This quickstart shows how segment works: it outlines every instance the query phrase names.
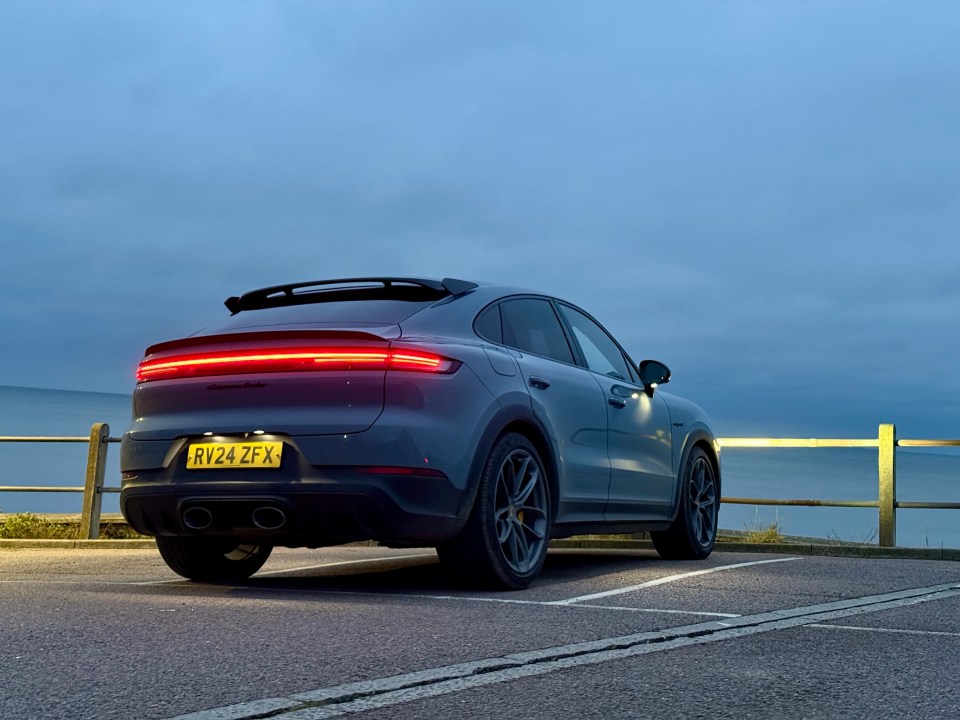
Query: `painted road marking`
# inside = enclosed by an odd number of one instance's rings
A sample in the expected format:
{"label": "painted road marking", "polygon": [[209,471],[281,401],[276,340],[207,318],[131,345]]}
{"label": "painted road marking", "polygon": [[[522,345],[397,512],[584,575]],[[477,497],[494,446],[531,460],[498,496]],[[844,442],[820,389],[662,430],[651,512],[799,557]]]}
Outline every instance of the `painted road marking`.
{"label": "painted road marking", "polygon": [[[739,614],[722,613],[654,608],[641,608],[603,605],[579,604],[574,604],[564,601],[527,600],[499,597],[412,594],[408,593],[390,593],[390,597],[417,599],[421,600],[426,599],[442,601],[470,602],[525,605],[533,606],[564,607],[652,613],[675,614],[730,618],[740,617]],[[345,591],[331,591],[336,594],[383,596],[383,593],[376,593]]]}
{"label": "painted road marking", "polygon": [[[323,570],[329,568],[339,568],[358,567],[360,572],[370,572],[369,565],[392,565],[394,561],[423,560],[428,561],[415,563],[403,562],[398,563],[396,568],[390,567],[385,569],[398,569],[436,562],[437,558],[435,553],[419,554],[398,555],[361,559],[357,559],[275,570],[258,572],[251,577],[252,581],[262,577],[279,575],[287,573]],[[171,584],[179,583],[194,586],[199,584],[181,577],[169,580],[140,582],[130,584],[145,586]]]}
{"label": "painted road marking", "polygon": [[[738,618],[738,614],[658,608],[641,608],[590,604],[584,601],[632,592],[706,574],[752,566],[803,559],[799,557],[788,557],[734,564],[666,576],[635,585],[563,600],[541,601],[500,597],[414,594],[408,593],[386,593],[388,597],[461,602],[477,602],[561,607],[574,607],[615,611],[686,615],[723,618]],[[399,568],[435,563],[437,559],[435,553],[417,553],[404,555],[362,559],[357,559],[259,572],[253,578],[327,569],[356,567],[362,571],[367,571],[370,565],[395,565]],[[0,583],[15,583],[30,584],[47,582],[51,584],[143,586],[180,585],[187,587],[201,586],[182,577],[174,579],[131,582],[99,581],[48,581],[28,579],[22,580],[0,580]],[[370,596],[384,597],[385,593],[324,589],[315,591],[327,595]],[[310,592],[305,588],[290,590],[283,588],[272,588],[279,592]]]}
{"label": "painted road marking", "polygon": [[916,630],[909,629],[884,628],[864,626],[838,625],[814,624],[809,626],[813,628],[854,631],[862,631],[880,633],[913,635],[926,636],[951,637],[956,637],[960,638],[960,633],[956,632]]}
{"label": "painted road marking", "polygon": [[[258,572],[252,578],[277,575],[288,573],[308,571],[347,566],[362,566],[393,561],[417,559],[431,560],[433,562],[421,564],[432,564],[437,561],[436,553],[424,553],[401,555],[393,555],[374,558],[348,560],[329,563]],[[411,567],[422,563],[403,564],[403,567]]]}
{"label": "painted road marking", "polygon": [[693,577],[752,566],[801,560],[802,557],[793,557],[779,558],[726,565],[700,570],[667,576],[631,586],[590,594],[553,602],[556,605],[570,605],[582,602],[628,593]]}
{"label": "painted road marking", "polygon": [[768,612],[732,619],[728,622],[708,622],[549,648],[366,681],[350,683],[293,695],[287,698],[272,698],[191,713],[170,720],[246,720],[262,713],[262,703],[270,703],[274,717],[284,720],[318,720],[388,707],[404,703],[583,666],[594,665],[694,645],[710,643],[778,630],[821,623],[832,620],[960,596],[960,584],[944,584]]}

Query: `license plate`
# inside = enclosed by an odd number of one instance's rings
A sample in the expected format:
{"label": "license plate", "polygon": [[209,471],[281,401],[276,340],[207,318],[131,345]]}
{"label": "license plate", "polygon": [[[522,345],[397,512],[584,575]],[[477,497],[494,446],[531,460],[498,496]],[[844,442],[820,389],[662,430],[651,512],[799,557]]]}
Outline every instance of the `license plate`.
{"label": "license plate", "polygon": [[186,465],[187,469],[279,468],[283,442],[230,442],[228,443],[196,443],[189,446]]}

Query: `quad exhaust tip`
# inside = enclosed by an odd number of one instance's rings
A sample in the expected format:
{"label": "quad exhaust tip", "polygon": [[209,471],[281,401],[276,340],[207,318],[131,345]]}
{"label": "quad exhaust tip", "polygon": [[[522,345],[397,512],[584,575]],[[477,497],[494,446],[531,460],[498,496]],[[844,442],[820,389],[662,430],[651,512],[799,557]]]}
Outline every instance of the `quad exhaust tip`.
{"label": "quad exhaust tip", "polygon": [[268,530],[275,530],[283,527],[286,523],[286,516],[284,512],[276,507],[264,506],[254,510],[252,514],[252,520],[255,526],[261,529]]}

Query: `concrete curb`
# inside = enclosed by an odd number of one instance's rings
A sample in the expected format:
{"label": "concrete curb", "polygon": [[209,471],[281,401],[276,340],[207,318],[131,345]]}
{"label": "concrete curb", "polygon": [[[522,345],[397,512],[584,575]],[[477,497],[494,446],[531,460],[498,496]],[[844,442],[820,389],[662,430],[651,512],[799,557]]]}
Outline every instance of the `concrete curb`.
{"label": "concrete curb", "polygon": [[86,540],[52,539],[0,539],[0,549],[77,549],[81,550],[106,549],[136,550],[141,549],[156,549],[156,542],[152,539],[108,539]]}

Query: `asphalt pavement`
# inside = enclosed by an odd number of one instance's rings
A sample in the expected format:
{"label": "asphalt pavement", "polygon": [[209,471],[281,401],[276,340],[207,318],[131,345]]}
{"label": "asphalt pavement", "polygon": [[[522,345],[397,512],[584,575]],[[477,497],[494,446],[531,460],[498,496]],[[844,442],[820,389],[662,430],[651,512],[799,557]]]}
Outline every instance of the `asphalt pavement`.
{"label": "asphalt pavement", "polygon": [[442,573],[431,550],[344,547],[318,550],[278,550],[260,573],[245,583],[211,585],[187,582],[170,572],[153,549],[0,549],[0,718],[110,718],[218,720],[270,717],[293,720],[348,716],[359,718],[809,718],[960,717],[960,694],[954,680],[960,667],[960,562],[717,552],[703,562],[662,561],[651,550],[553,549],[538,582],[521,592],[482,592],[453,586]]}

